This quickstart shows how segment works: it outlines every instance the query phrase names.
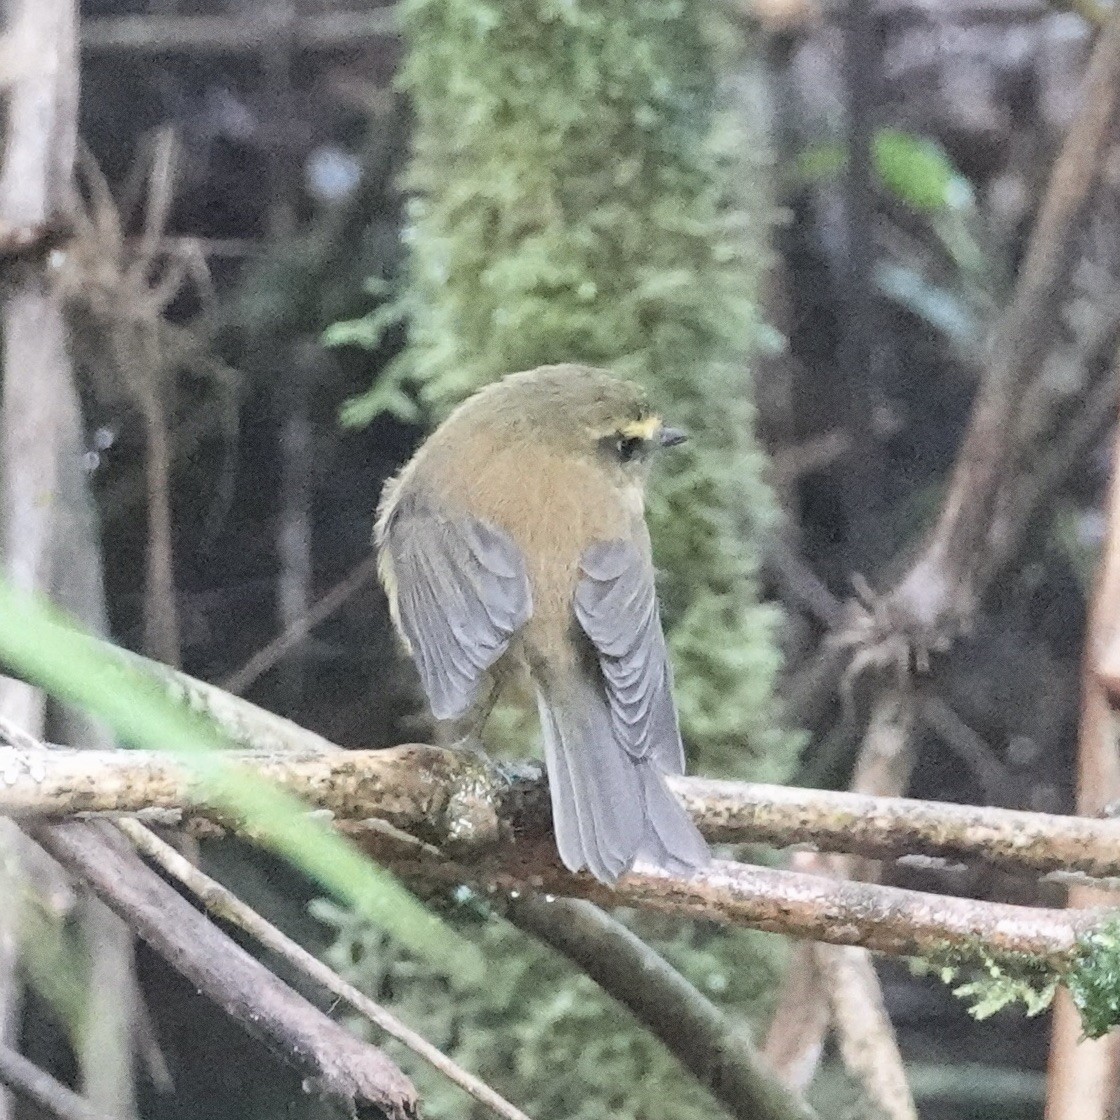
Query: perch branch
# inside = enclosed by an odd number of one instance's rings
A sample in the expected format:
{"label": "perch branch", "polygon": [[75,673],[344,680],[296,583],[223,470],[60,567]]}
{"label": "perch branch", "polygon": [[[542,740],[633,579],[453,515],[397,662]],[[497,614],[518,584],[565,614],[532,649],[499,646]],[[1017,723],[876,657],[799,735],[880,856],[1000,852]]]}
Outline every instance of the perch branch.
{"label": "perch branch", "polygon": [[[776,846],[812,845],[819,849],[889,859],[915,855],[978,860],[1001,867],[1038,873],[1071,872],[1102,879],[1120,877],[1120,820],[1072,816],[688,777],[670,781],[710,841],[730,843],[764,843]],[[460,851],[473,845],[485,847],[506,831],[542,834],[548,825],[547,792],[538,766],[525,766],[511,771],[473,755],[418,744],[377,751],[323,750],[310,732],[306,748],[230,753],[228,758],[304,796],[311,805],[360,830],[373,817],[426,842]],[[0,746],[0,814],[19,819],[34,816],[57,818],[88,814],[131,815],[175,822],[197,818],[224,821],[200,800],[186,764],[169,754],[147,751],[55,749],[42,753]]]}
{"label": "perch branch", "polygon": [[[1052,911],[973,901],[723,862],[690,881],[634,871],[612,888],[560,869],[548,831],[547,791],[535,767],[512,775],[480,758],[416,745],[383,752],[333,752],[325,756],[236,757],[270,778],[299,787],[313,804],[336,815],[337,825],[405,876],[448,883],[471,882],[485,891],[533,891],[586,898],[604,905],[626,905],[904,955],[929,955],[950,946],[974,952],[981,941],[993,952],[1029,952],[1061,968],[1071,960],[1077,936],[1099,921],[1098,911]],[[91,757],[117,766],[116,777],[102,769],[94,782],[88,769],[80,779],[80,803],[106,808],[130,759],[151,771],[148,792],[157,811],[174,811],[191,804],[190,782],[182,765],[154,752],[34,752],[35,773],[29,773],[29,752],[4,748],[2,811],[15,811],[18,790],[26,812],[35,789],[49,790],[55,761],[78,768]],[[942,805],[949,821],[962,813],[1005,825],[997,831],[1006,861],[1025,848],[1028,863],[1050,867],[1055,847],[1034,848],[1026,824],[1036,822],[1077,869],[1115,865],[1090,853],[1097,846],[1116,857],[1117,823]],[[737,816],[743,806],[737,785],[684,778],[677,786],[713,838],[745,838]],[[893,802],[900,828],[932,807],[899,799],[858,799],[854,795],[826,794],[824,799],[868,807]],[[858,825],[858,814],[846,825],[832,821],[833,838]],[[772,796],[816,796],[775,787]],[[788,840],[805,837],[795,817]]]}

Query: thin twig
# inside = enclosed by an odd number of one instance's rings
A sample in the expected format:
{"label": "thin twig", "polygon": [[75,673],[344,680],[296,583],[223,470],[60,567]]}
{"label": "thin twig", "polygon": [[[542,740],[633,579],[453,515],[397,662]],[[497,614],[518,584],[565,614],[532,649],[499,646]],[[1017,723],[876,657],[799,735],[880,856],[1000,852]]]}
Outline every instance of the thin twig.
{"label": "thin twig", "polygon": [[0,1044],[0,1083],[25,1100],[56,1120],[113,1120],[109,1115],[93,1107],[89,1102],[13,1049]]}
{"label": "thin twig", "polygon": [[306,50],[329,50],[358,46],[365,42],[395,34],[396,14],[392,6],[364,11],[323,13],[294,19],[291,27],[276,27],[261,19],[238,19],[222,16],[159,15],[104,17],[84,21],[81,38],[83,52],[89,54],[169,55],[174,54],[255,54],[267,43],[280,37],[289,37],[296,48]]}
{"label": "thin twig", "polygon": [[378,1048],[355,1037],[284,983],[146,867],[124,839],[111,828],[67,823],[33,829],[34,838],[70,871],[83,881],[143,939],[187,980],[304,1077],[307,1086],[356,1115],[378,1108],[393,1120],[416,1120],[417,1094],[409,1079]]}
{"label": "thin twig", "polygon": [[399,1041],[486,1107],[507,1120],[529,1120],[526,1114],[507,1101],[482,1081],[465,1070],[384,1008],[344,980],[330,968],[268,922],[229,890],[202,872],[171,846],[135,820],[121,820],[118,826],[142,854],[156,863],[191,892],[214,917],[239,926],[264,946],[331,993],[346,1002],[390,1036]]}
{"label": "thin twig", "polygon": [[843,36],[843,72],[847,117],[847,165],[843,180],[843,246],[837,297],[841,320],[836,369],[843,389],[845,420],[854,445],[842,466],[843,489],[841,500],[846,523],[844,554],[849,570],[871,573],[883,559],[887,518],[883,517],[886,471],[884,447],[876,437],[874,417],[882,402],[882,347],[876,345],[876,301],[874,275],[877,246],[874,234],[876,192],[873,153],[873,106],[879,95],[882,37],[870,0],[846,0],[840,19]]}
{"label": "thin twig", "polygon": [[355,567],[352,571],[317,600],[301,619],[291,625],[256,653],[239,669],[225,678],[220,687],[235,695],[241,695],[285,656],[292,649],[305,640],[309,633],[339,610],[346,602],[371,581],[376,570],[376,557],[372,555]]}

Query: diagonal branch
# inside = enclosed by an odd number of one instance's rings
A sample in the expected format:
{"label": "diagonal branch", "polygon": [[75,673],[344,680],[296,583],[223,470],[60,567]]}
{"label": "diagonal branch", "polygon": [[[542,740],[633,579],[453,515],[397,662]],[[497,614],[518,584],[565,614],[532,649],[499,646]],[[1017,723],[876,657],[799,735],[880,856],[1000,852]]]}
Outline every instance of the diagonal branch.
{"label": "diagonal branch", "polygon": [[308,1089],[342,1105],[348,1114],[367,1117],[383,1114],[391,1120],[414,1120],[418,1114],[416,1090],[398,1068],[377,1048],[355,1037],[287,986],[148,869],[122,838],[103,826],[67,823],[33,829],[34,838],[59,862],[84,882],[144,940],[179,972],[284,1061],[302,1074]]}
{"label": "diagonal branch", "polygon": [[721,1010],[636,935],[595,906],[583,901],[520,896],[509,901],[505,915],[517,926],[568,957],[618,1002],[632,1011],[738,1120],[813,1120],[814,1112],[791,1090],[776,1080],[744,1031],[735,1031]]}
{"label": "diagonal branch", "polygon": [[486,1084],[466,1071],[382,1006],[345,981],[333,970],[279,930],[226,888],[203,872],[171,846],[134,820],[124,820],[117,825],[138,850],[187,888],[215,918],[225,920],[239,927],[298,971],[350,1006],[389,1035],[402,1043],[486,1107],[505,1120],[529,1120],[525,1113],[508,1102]]}
{"label": "diagonal branch", "polygon": [[1080,230],[1098,180],[1120,97],[1120,11],[1116,9],[1098,39],[1090,61],[1079,112],[1057,158],[1010,303],[990,339],[984,375],[941,512],[923,550],[890,595],[889,613],[903,626],[928,641],[966,621],[995,570],[990,560],[1002,552],[1002,539],[1007,533],[1008,488],[1035,424],[1027,423],[1022,409],[1031,396],[1027,390],[1048,347],[1053,322],[1067,293],[1067,282],[1077,258]]}
{"label": "diagonal branch", "polygon": [[114,1120],[16,1051],[0,1044],[0,1083],[47,1115],[57,1120]]}

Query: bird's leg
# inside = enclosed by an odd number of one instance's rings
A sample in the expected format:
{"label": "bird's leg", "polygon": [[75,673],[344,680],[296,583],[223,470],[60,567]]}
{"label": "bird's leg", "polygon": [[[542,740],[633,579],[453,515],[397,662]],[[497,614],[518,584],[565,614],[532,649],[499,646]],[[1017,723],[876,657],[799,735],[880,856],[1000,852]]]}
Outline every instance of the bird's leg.
{"label": "bird's leg", "polygon": [[475,754],[484,754],[484,746],[481,733],[499,699],[500,683],[495,676],[490,675],[484,693],[468,713],[459,719],[446,722],[440,726],[440,745],[446,746],[450,749],[468,751]]}

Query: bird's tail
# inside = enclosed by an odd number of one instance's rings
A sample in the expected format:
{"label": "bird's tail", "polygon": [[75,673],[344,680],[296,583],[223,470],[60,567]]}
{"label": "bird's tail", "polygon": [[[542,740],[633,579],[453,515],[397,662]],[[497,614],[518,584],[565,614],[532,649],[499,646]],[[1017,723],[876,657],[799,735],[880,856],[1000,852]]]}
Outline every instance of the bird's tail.
{"label": "bird's tail", "polygon": [[638,859],[677,874],[690,874],[710,862],[710,851],[690,817],[668,788],[651,752],[639,760],[631,755],[616,741],[607,700],[600,683],[583,674],[537,692],[557,844],[562,861],[573,872],[586,866],[597,879],[611,884]]}

